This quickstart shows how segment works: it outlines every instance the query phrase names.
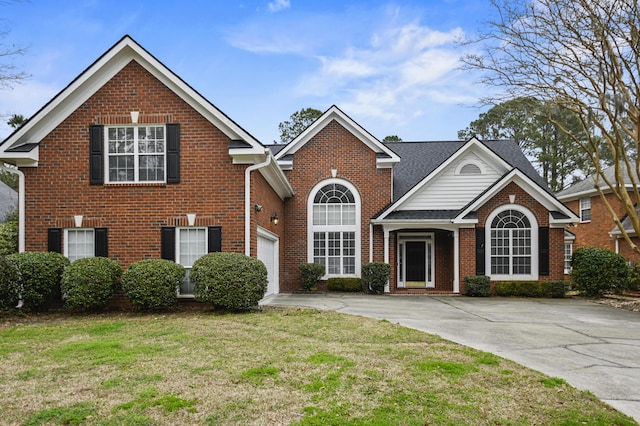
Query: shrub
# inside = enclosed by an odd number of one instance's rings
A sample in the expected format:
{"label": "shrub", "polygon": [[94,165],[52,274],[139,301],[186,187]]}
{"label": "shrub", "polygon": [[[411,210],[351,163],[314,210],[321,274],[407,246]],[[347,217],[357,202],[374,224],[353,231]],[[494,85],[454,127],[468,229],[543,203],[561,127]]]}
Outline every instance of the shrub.
{"label": "shrub", "polygon": [[34,311],[45,311],[49,309],[53,303],[60,300],[60,285],[63,272],[69,264],[69,260],[60,253],[52,252],[26,252],[22,253],[16,253],[8,256],[9,261],[17,267],[19,275],[19,283],[21,295],[25,308]]}
{"label": "shrub", "polygon": [[245,311],[258,306],[259,300],[264,297],[268,281],[267,270],[265,266],[260,260],[238,253],[215,252],[205,255],[198,259],[193,265],[190,276],[195,285],[194,294],[196,300],[211,303],[215,306],[235,311]]}
{"label": "shrub", "polygon": [[136,306],[142,309],[161,309],[170,307],[176,303],[177,299],[177,291],[185,274],[185,268],[181,265],[165,259],[147,259],[132,263],[122,276],[122,284],[126,297]]}
{"label": "shrub", "polygon": [[384,293],[385,284],[386,285],[392,268],[387,263],[375,262],[362,265],[362,278],[365,289],[374,294],[380,294]]}
{"label": "shrub", "polygon": [[496,295],[506,297],[512,296],[521,297],[550,297],[550,285],[548,282],[526,281],[502,281],[495,283],[494,290]]}
{"label": "shrub", "polygon": [[301,273],[302,285],[302,290],[307,291],[312,291],[317,289],[317,285],[321,278],[321,277],[325,275],[325,265],[312,263],[303,263],[299,265],[299,269]]}
{"label": "shrub", "polygon": [[122,269],[118,262],[108,258],[100,257],[95,257],[91,258],[84,258],[76,260],[70,264],[63,273],[62,282],[62,296],[66,306],[72,308],[91,311],[104,309],[109,303],[113,295],[118,284],[118,281],[122,273]]}
{"label": "shrub", "polygon": [[464,278],[465,286],[465,293],[467,296],[480,297],[486,297],[490,296],[491,290],[490,284],[490,280],[488,276],[468,276]]}
{"label": "shrub", "polygon": [[19,278],[18,271],[15,265],[8,260],[5,256],[0,255],[0,309],[9,309],[15,307],[19,300]]}
{"label": "shrub", "polygon": [[362,278],[335,277],[327,279],[327,289],[330,291],[358,292],[362,292]]}
{"label": "shrub", "polygon": [[628,290],[636,291],[640,290],[640,263],[633,263],[630,268],[630,272],[628,284]]}
{"label": "shrub", "polygon": [[572,262],[572,270],[571,275],[575,288],[582,294],[589,297],[596,297],[608,292],[619,292],[626,288],[629,277],[629,268],[622,256],[606,249],[591,247],[583,247],[578,249],[573,253]]}
{"label": "shrub", "polygon": [[3,223],[0,223],[0,255],[9,255],[18,252],[18,220],[8,220]]}
{"label": "shrub", "polygon": [[549,281],[549,293],[552,298],[564,298],[569,287],[569,282],[562,280],[556,281]]}

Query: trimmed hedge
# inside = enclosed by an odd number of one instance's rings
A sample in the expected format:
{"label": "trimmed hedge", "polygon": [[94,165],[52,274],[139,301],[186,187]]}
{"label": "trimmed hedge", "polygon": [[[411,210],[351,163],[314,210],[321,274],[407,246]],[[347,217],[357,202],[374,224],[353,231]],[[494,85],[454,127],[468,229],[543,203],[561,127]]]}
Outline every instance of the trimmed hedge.
{"label": "trimmed hedge", "polygon": [[549,281],[549,293],[552,298],[565,298],[566,293],[569,289],[569,282],[562,280],[555,281]]}
{"label": "trimmed hedge", "polygon": [[390,264],[380,262],[366,263],[362,267],[362,278],[365,289],[374,294],[380,294],[384,293],[384,288],[388,281],[391,270]]}
{"label": "trimmed hedge", "polygon": [[11,254],[6,258],[17,267],[19,275],[19,285],[22,298],[24,302],[24,308],[33,311],[46,311],[52,306],[54,302],[59,302],[61,293],[60,288],[61,278],[65,270],[69,265],[69,260],[60,253],[52,252],[26,252]]}
{"label": "trimmed hedge", "polygon": [[301,263],[299,267],[302,282],[301,286],[303,291],[312,291],[317,290],[317,285],[321,278],[321,277],[325,275],[325,265],[312,263]]}
{"label": "trimmed hedge", "polygon": [[109,258],[99,257],[77,259],[71,263],[64,272],[62,278],[62,296],[66,307],[83,310],[94,311],[106,308],[112,298],[122,274],[122,269],[118,262]]}
{"label": "trimmed hedge", "polygon": [[180,285],[185,274],[185,267],[169,260],[161,259],[146,259],[131,264],[127,270],[122,274],[122,287],[127,298],[137,307],[144,310],[152,310],[169,308],[177,302],[177,292]]}
{"label": "trimmed hedge", "polygon": [[475,297],[487,297],[491,295],[490,278],[487,276],[468,276],[464,278],[465,288],[465,295]]}
{"label": "trimmed hedge", "polygon": [[330,291],[355,292],[362,292],[362,278],[356,278],[336,277],[334,278],[329,278],[327,281],[327,289]]}
{"label": "trimmed hedge", "polygon": [[0,309],[10,309],[17,306],[19,299],[20,292],[18,271],[15,265],[4,256],[0,255]]}
{"label": "trimmed hedge", "polygon": [[619,292],[627,288],[630,276],[630,269],[627,265],[624,257],[610,250],[592,247],[582,247],[573,252],[571,277],[575,288],[582,294],[589,297],[598,297],[607,292]]}
{"label": "trimmed hedge", "polygon": [[239,253],[216,252],[205,255],[194,262],[189,278],[194,282],[195,287],[194,292],[195,300],[212,303],[214,306],[235,311],[246,311],[258,306],[259,300],[263,298],[267,287],[268,278],[266,266],[259,260]]}
{"label": "trimmed hedge", "polygon": [[512,296],[521,297],[550,297],[550,285],[548,282],[526,281],[515,281],[511,282],[504,281],[500,282],[496,282],[494,288],[495,294],[498,296],[508,297]]}

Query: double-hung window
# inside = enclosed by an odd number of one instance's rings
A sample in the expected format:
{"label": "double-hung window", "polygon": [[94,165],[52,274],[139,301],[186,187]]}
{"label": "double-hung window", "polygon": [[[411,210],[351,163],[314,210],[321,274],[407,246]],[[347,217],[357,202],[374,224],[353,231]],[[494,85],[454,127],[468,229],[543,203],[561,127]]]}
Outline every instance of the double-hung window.
{"label": "double-hung window", "polygon": [[107,181],[113,183],[166,182],[166,135],[165,126],[142,125],[140,126],[123,126],[105,127],[106,148],[105,164]]}
{"label": "double-hung window", "polygon": [[587,222],[591,221],[591,198],[589,197],[585,197],[580,199],[580,221],[583,222]]}
{"label": "double-hung window", "polygon": [[179,264],[185,267],[186,271],[185,277],[180,289],[180,295],[194,295],[194,286],[190,279],[190,271],[195,261],[204,255],[208,253],[207,242],[208,244],[207,228],[176,228],[177,237],[176,252],[176,259]]}
{"label": "double-hung window", "polygon": [[65,229],[65,253],[67,258],[72,262],[78,259],[93,257],[95,256],[95,240],[94,229],[74,229]]}

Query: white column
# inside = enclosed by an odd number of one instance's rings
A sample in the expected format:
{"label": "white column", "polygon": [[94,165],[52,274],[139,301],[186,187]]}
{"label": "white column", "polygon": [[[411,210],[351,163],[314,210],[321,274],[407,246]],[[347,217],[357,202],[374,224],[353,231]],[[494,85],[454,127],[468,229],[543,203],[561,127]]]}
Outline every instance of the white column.
{"label": "white column", "polygon": [[459,229],[454,229],[453,233],[454,241],[453,246],[454,244],[454,270],[453,289],[454,293],[460,293],[460,282],[459,277],[460,273],[460,269],[459,260],[460,262],[459,253]]}
{"label": "white column", "polygon": [[[384,235],[384,262],[388,264],[389,264],[390,253],[389,252],[389,239],[390,235],[389,230],[385,227],[383,227]],[[390,292],[389,283],[387,280],[384,291],[386,293]]]}

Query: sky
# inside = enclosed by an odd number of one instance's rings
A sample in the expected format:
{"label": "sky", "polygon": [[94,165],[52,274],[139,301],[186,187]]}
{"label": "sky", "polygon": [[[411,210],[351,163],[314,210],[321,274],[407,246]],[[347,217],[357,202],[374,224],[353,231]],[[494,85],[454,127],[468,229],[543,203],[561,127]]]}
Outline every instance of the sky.
{"label": "sky", "polygon": [[269,144],[279,139],[278,124],[300,109],[309,107],[324,111],[334,104],[377,138],[397,134],[403,141],[452,140],[484,111],[476,105],[488,89],[477,83],[478,76],[459,69],[461,55],[472,52],[478,46],[463,46],[459,41],[471,38],[483,27],[491,12],[490,0],[400,0],[396,1],[306,0],[206,0],[200,1],[74,0],[9,0],[0,2],[1,47],[21,46],[27,49],[24,55],[0,58],[29,74],[29,78],[7,90],[0,90],[0,140],[12,132],[5,123],[11,114],[21,114],[30,117],[125,35],[129,35],[165,65],[262,143]]}

